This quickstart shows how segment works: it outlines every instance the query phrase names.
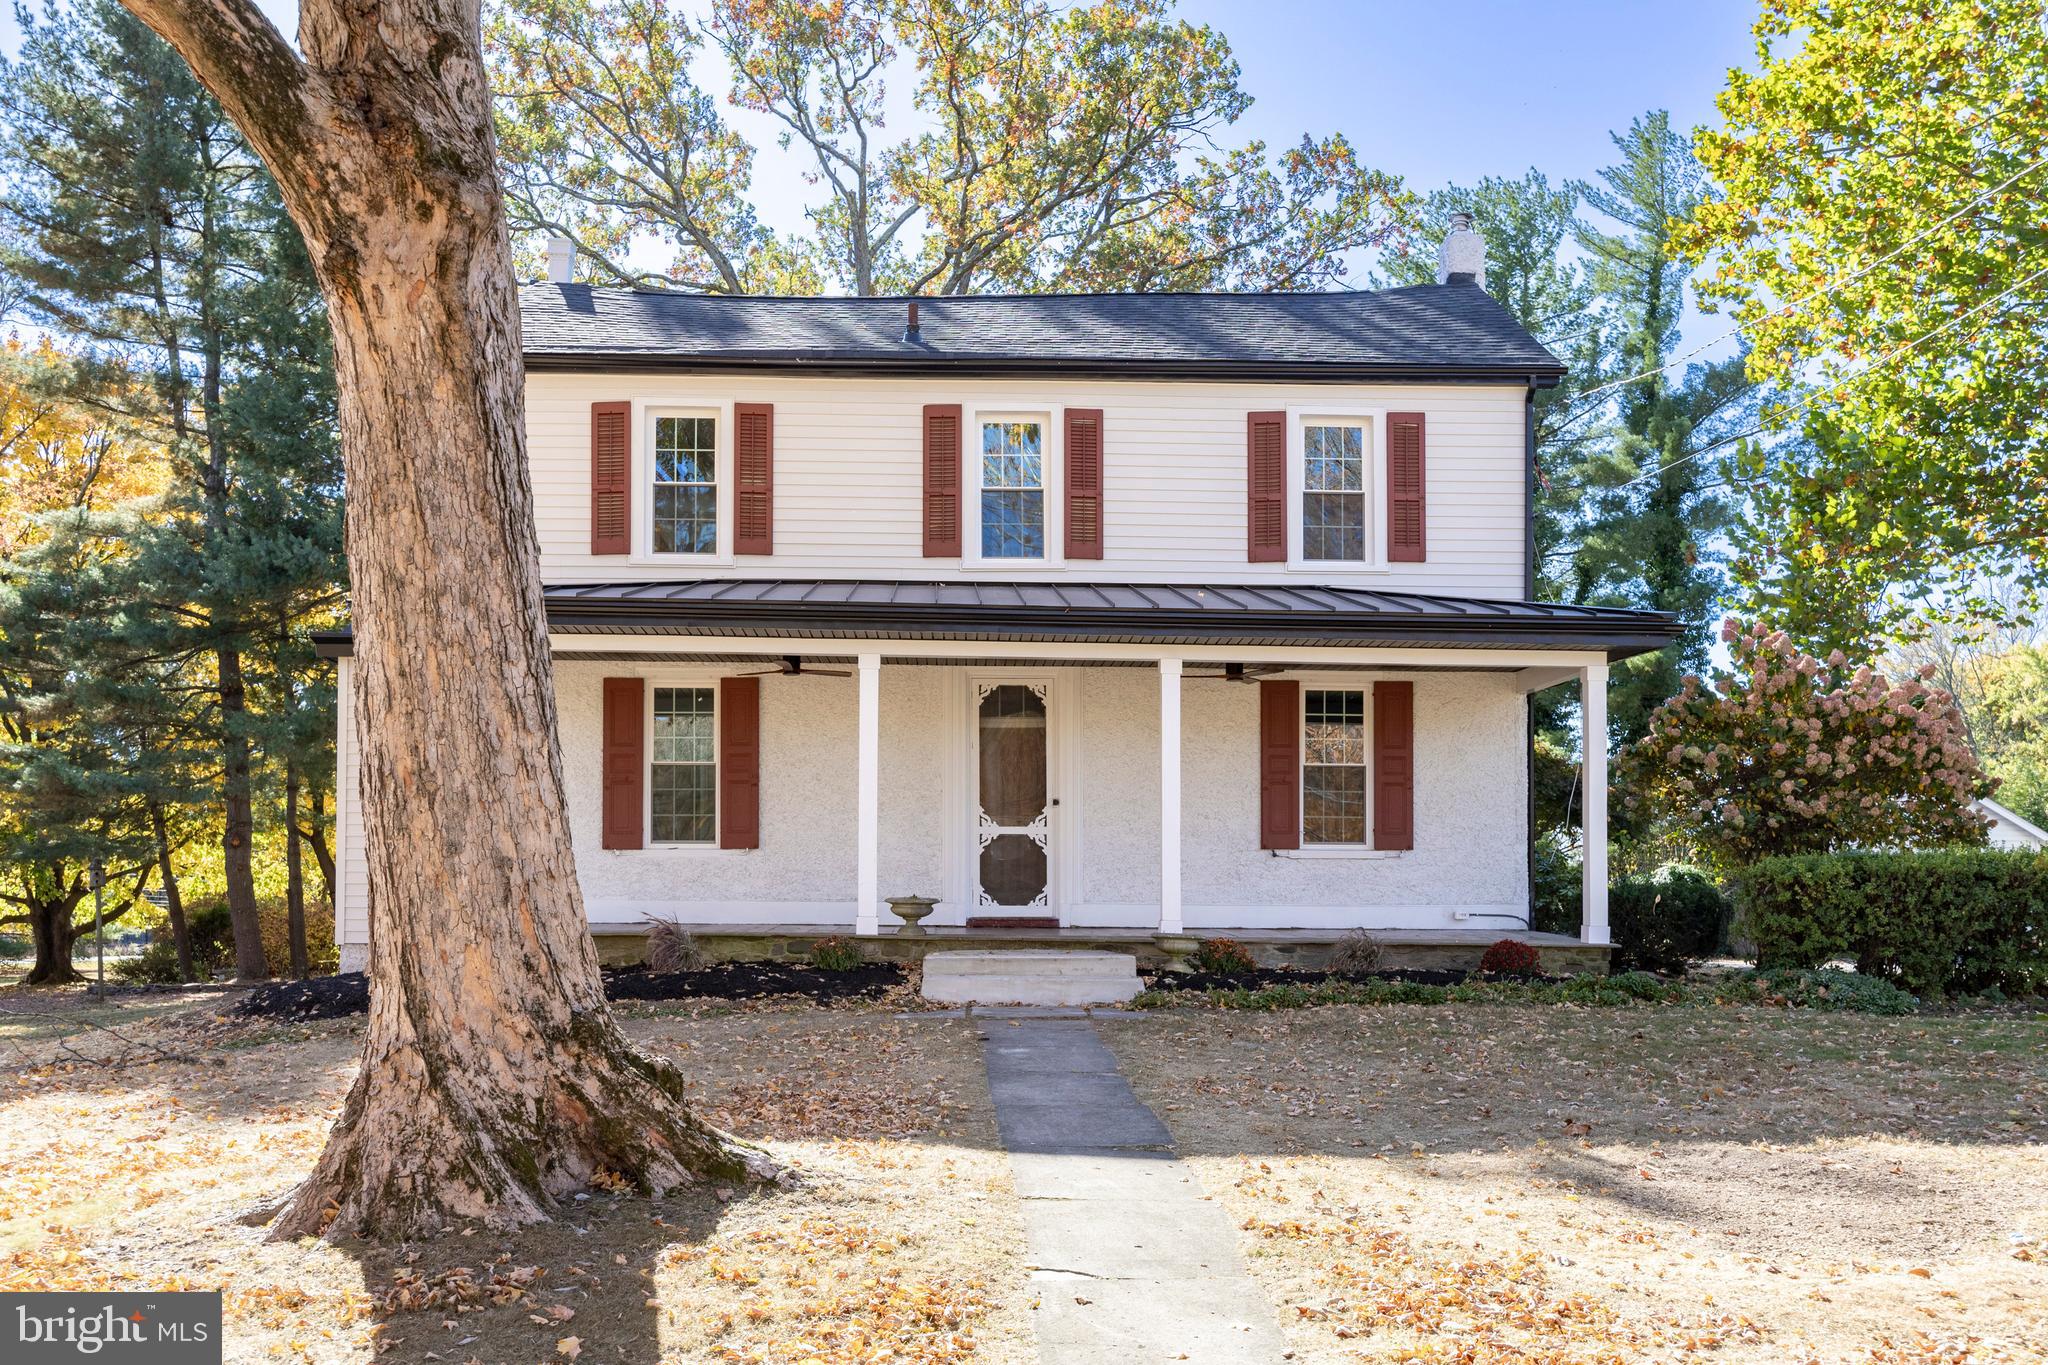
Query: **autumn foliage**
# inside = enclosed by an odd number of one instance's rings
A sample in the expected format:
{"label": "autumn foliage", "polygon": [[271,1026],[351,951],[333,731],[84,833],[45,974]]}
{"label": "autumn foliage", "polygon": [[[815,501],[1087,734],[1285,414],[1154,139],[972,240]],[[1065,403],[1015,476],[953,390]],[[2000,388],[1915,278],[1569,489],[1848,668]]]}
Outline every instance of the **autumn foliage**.
{"label": "autumn foliage", "polygon": [[1992,788],[1969,746],[1960,712],[1950,694],[1927,686],[1923,675],[1895,682],[1866,665],[1850,670],[1840,650],[1821,660],[1800,652],[1782,632],[1732,621],[1723,628],[1736,667],[1709,686],[1694,676],[1651,717],[1647,735],[1622,754],[1616,772],[1625,805],[1671,825],[1707,858],[1724,867],[1742,867],[1768,856],[1867,847],[1933,847],[1982,844],[1987,824],[1968,807]]}

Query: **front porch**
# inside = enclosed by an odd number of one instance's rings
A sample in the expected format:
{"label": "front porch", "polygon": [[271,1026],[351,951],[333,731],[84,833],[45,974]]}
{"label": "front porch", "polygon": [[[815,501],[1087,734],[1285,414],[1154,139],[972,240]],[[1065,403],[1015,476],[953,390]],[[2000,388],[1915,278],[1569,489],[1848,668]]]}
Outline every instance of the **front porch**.
{"label": "front porch", "polygon": [[[1388,947],[1390,965],[1468,967],[1498,938],[1524,937],[1573,970],[1600,967],[1607,955],[1605,691],[1610,661],[1659,646],[1672,629],[1666,617],[1645,613],[1311,587],[731,581],[597,585],[548,592],[568,818],[591,929],[612,959],[634,958],[649,920],[689,925],[714,957],[802,955],[819,936],[858,935],[879,957],[910,958],[950,945],[1112,947],[1157,960],[1160,936],[1238,937],[1269,965],[1316,965],[1345,930],[1368,929]],[[1577,939],[1530,934],[1529,693],[1575,681],[1585,731],[1583,918]],[[345,960],[364,957],[368,928],[346,642],[342,642],[341,942]],[[897,933],[886,900],[914,894],[940,901],[923,937]]]}
{"label": "front porch", "polygon": [[[1168,959],[1155,933],[1135,929],[1087,928],[1012,930],[941,926],[915,936],[887,926],[860,939],[863,950],[876,959],[908,963],[947,950],[1070,949],[1134,953],[1143,972],[1166,966]],[[1373,931],[1382,946],[1381,970],[1474,970],[1486,947],[1505,937],[1539,948],[1544,974],[1561,976],[1605,972],[1611,948],[1563,935],[1516,929],[1456,928]],[[836,933],[826,926],[788,924],[685,924],[708,961],[805,961],[818,941]],[[1200,935],[1229,937],[1247,946],[1261,967],[1322,969],[1339,934],[1328,930],[1247,928],[1204,930]],[[645,961],[645,936],[639,932],[598,932],[595,938],[602,961],[609,966],[627,966]]]}

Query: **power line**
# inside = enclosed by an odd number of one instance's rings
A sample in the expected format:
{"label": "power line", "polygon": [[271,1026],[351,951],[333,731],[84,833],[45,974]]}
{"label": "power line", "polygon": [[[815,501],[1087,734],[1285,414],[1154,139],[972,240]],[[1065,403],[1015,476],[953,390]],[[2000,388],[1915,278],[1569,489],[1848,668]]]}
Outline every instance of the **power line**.
{"label": "power line", "polygon": [[[1813,391],[1779,413],[1780,419],[1803,409],[1824,396],[1829,396],[1881,369],[1899,356],[1938,336],[2022,289],[2036,280],[2048,275],[2048,267],[2044,267],[2024,279],[1910,342],[1903,343],[1855,373],[1825,388]],[[1767,428],[1760,426],[1723,438],[1646,472],[1615,487],[1626,489],[1655,478],[1667,471],[1736,442],[1764,434]]]}
{"label": "power line", "polygon": [[[1881,257],[1845,275],[1838,277],[1762,315],[1767,318],[1791,311],[1846,284],[1851,283],[1890,261],[1969,212],[1986,199],[2009,188],[2021,179],[2048,164],[2048,156],[2043,156],[2000,183],[1982,192],[1946,218],[1937,221]],[[1738,325],[1658,367],[1595,387],[1578,395],[1573,408],[1560,419],[1570,422],[1581,409],[1590,410],[1587,400],[1668,371],[1691,360],[1743,331],[1745,325]]]}

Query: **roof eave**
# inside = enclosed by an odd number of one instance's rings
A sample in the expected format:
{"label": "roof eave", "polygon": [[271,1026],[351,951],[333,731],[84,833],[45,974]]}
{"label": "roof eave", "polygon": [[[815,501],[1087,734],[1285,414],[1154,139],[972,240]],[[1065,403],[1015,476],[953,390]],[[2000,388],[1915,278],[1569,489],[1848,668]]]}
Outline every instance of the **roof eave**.
{"label": "roof eave", "polygon": [[529,371],[588,373],[661,371],[675,373],[758,372],[843,377],[881,374],[967,378],[1068,375],[1137,380],[1196,380],[1210,382],[1303,381],[1325,383],[1481,383],[1555,385],[1566,371],[1555,361],[1458,365],[1395,363],[1335,363],[1256,361],[1152,361],[1110,357],[1014,357],[818,354],[794,352],[753,352],[737,356],[709,356],[660,351],[540,350],[524,352]]}

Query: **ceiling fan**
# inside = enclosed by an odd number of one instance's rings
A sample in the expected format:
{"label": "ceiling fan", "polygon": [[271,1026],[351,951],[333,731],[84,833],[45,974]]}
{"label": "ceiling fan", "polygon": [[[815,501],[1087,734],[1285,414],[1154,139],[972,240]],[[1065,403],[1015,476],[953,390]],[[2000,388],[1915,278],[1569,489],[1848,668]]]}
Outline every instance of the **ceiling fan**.
{"label": "ceiling fan", "polygon": [[744,673],[735,676],[756,676],[775,675],[792,677],[803,676],[851,677],[851,671],[845,670],[807,667],[800,656],[784,656],[776,667]]}
{"label": "ceiling fan", "polygon": [[1287,671],[1288,665],[1247,665],[1239,663],[1226,663],[1221,672],[1201,673],[1190,672],[1183,675],[1187,678],[1218,679],[1233,682],[1245,683],[1255,681],[1265,675]]}

